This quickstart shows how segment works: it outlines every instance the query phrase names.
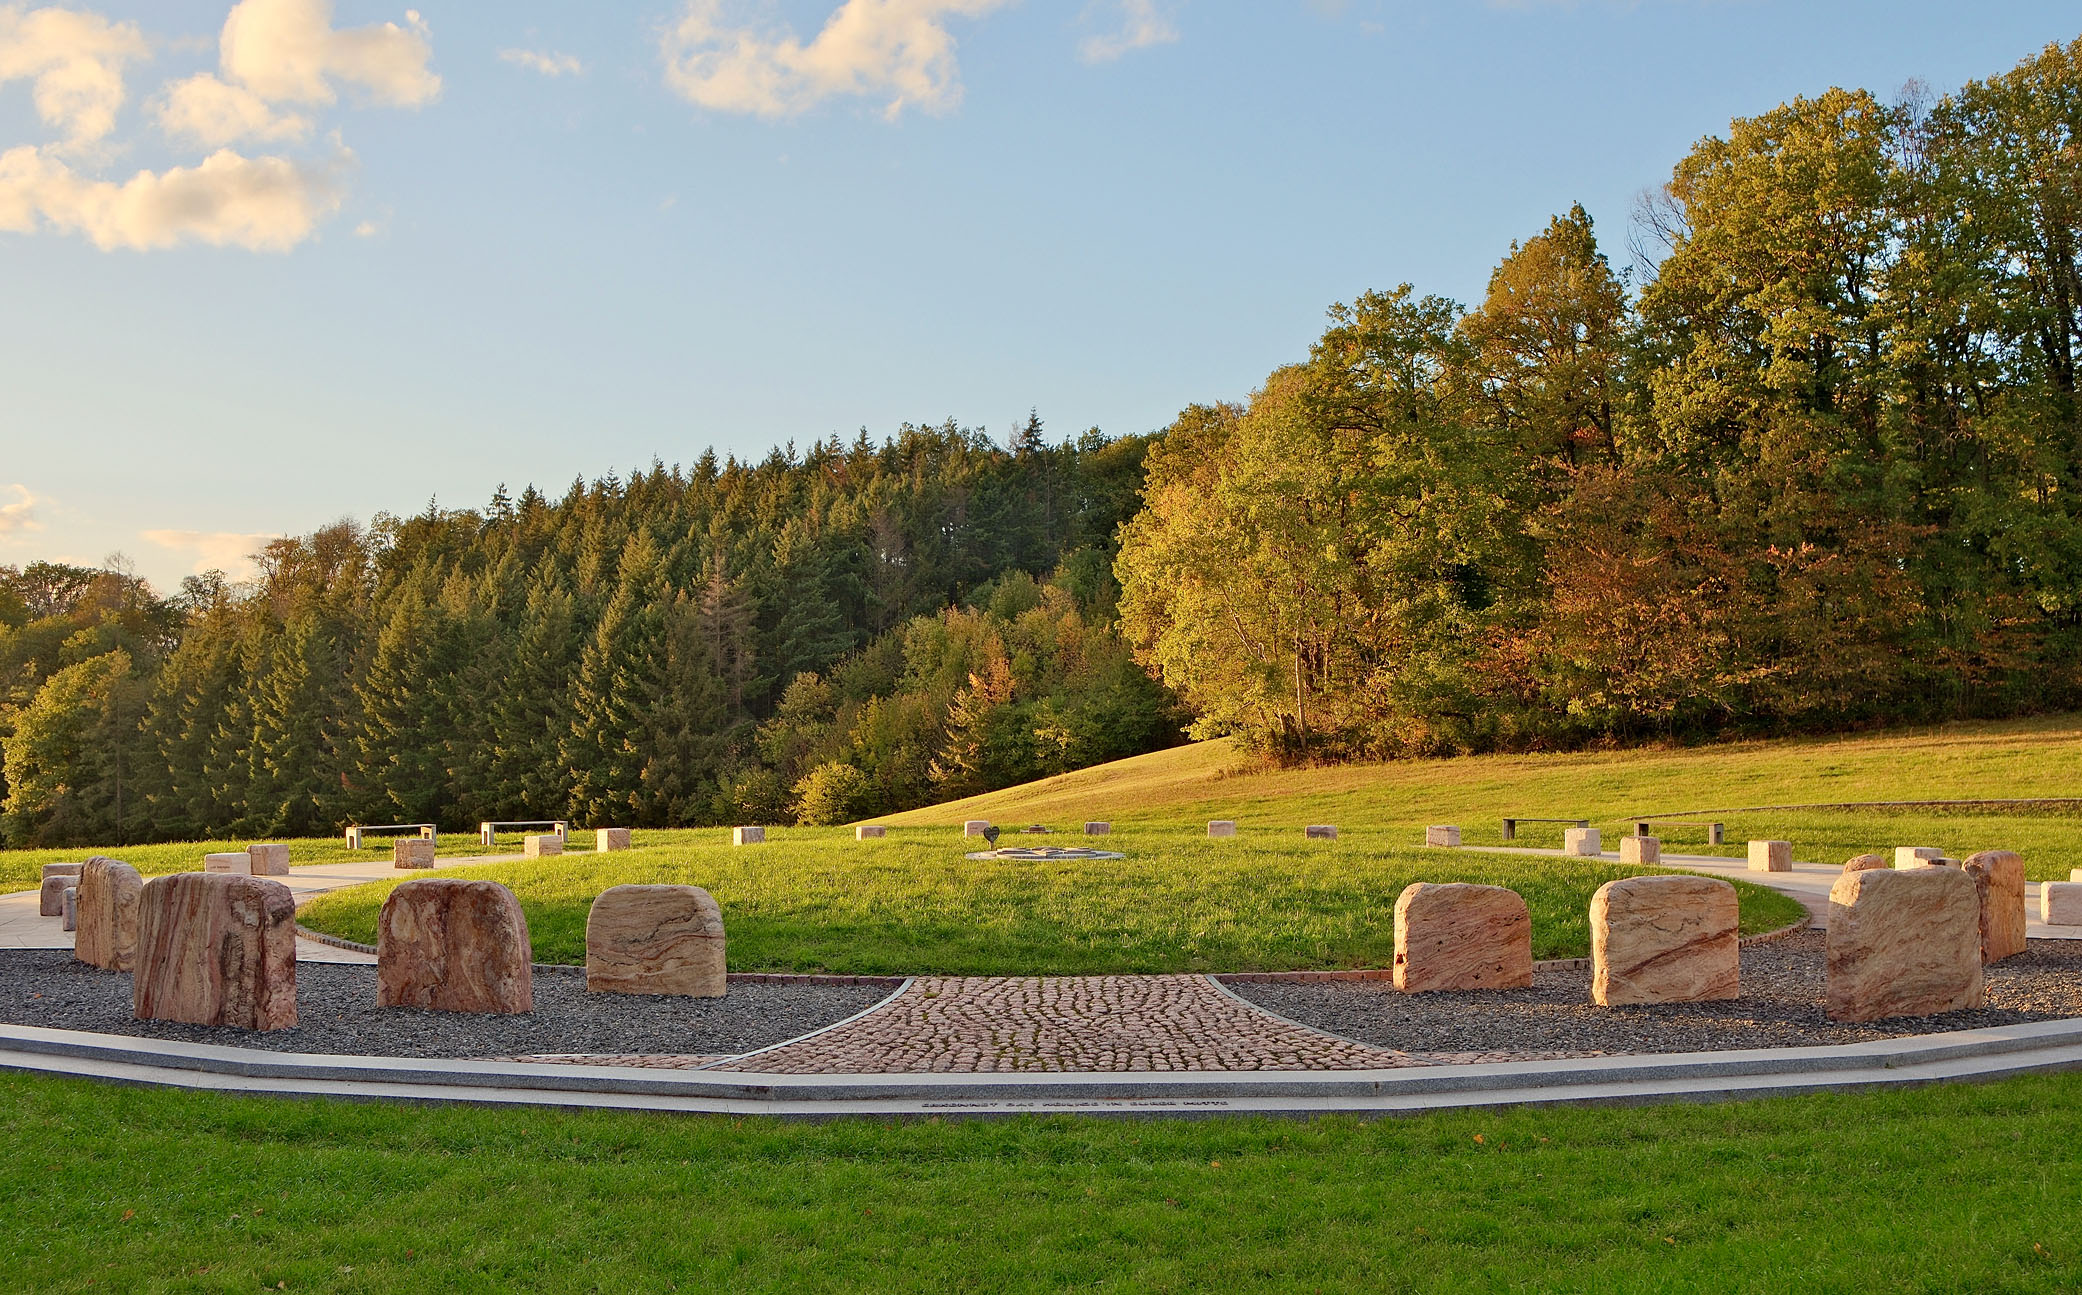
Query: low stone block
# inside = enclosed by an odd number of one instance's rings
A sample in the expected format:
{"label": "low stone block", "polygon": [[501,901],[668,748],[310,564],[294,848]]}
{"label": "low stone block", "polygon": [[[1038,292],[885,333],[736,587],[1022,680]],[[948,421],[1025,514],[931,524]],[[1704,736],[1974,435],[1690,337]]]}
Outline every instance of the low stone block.
{"label": "low stone block", "polygon": [[1621,838],[1619,853],[1621,863],[1642,866],[1655,865],[1660,862],[1660,841],[1658,837],[1642,835],[1631,835]]}
{"label": "low stone block", "polygon": [[964,838],[982,837],[991,826],[989,820],[965,820],[963,827],[963,834]]}
{"label": "low stone block", "polygon": [[1596,1003],[1609,1006],[1734,999],[1740,995],[1739,903],[1734,886],[1718,879],[1687,876],[1647,876],[1606,882],[1594,895],[1589,914],[1593,964],[1592,997]]}
{"label": "low stone block", "polygon": [[447,877],[415,879],[395,887],[379,914],[377,966],[379,1006],[469,1013],[508,1014],[532,1012],[531,949],[525,916],[515,895],[497,882]]}
{"label": "low stone block", "polygon": [[1748,869],[1752,871],[1775,872],[1791,872],[1792,863],[1790,842],[1780,840],[1752,840],[1748,842]]}
{"label": "low stone block", "polygon": [[1110,822],[1091,821],[1084,824],[1083,829],[1086,836],[1094,836],[1109,835],[1111,831],[1111,826]]}
{"label": "low stone block", "polygon": [[2082,868],[2072,868],[2070,878],[2070,882],[2082,882]]}
{"label": "low stone block", "polygon": [[47,880],[53,877],[70,877],[77,878],[83,875],[84,863],[49,863],[41,866],[40,880]]}
{"label": "low stone block", "polygon": [[1305,827],[1305,839],[1320,839],[1335,840],[1338,836],[1338,828],[1333,825],[1310,825]]}
{"label": "low stone block", "polygon": [[1826,1003],[1828,1015],[1838,1021],[1860,1021],[1903,1016],[1924,1016],[1979,1006],[1983,1000],[1979,897],[1975,882],[1961,869],[1922,866],[1895,870],[1870,869],[1840,876],[1831,889],[1827,924]]}
{"label": "low stone block", "polygon": [[1426,846],[1457,847],[1461,844],[1461,829],[1456,825],[1432,825],[1425,828],[1425,842]]}
{"label": "low stone block", "polygon": [[618,827],[605,827],[596,829],[596,852],[610,852],[630,850],[632,837],[631,829]]}
{"label": "low stone block", "polygon": [[45,917],[58,917],[62,915],[63,893],[67,886],[77,884],[77,877],[55,876],[43,880],[40,884],[39,899],[39,915]]}
{"label": "low stone block", "polygon": [[887,828],[883,825],[876,825],[864,824],[856,826],[856,840],[883,839],[887,837]]}
{"label": "low stone block", "polygon": [[1919,867],[1941,859],[1946,856],[1942,848],[1919,846],[1899,846],[1894,849],[1893,867],[1900,869]]}
{"label": "low stone block", "polygon": [[1210,838],[1222,838],[1235,837],[1237,833],[1237,827],[1235,821],[1223,820],[1216,820],[1208,822],[1207,833]]}
{"label": "low stone block", "polygon": [[2014,851],[1995,850],[1978,852],[1964,860],[1962,867],[1975,881],[1980,908],[1981,956],[1985,965],[2025,952],[2027,945],[2027,891],[2024,860]]}
{"label": "low stone block", "polygon": [[1601,831],[1595,828],[1572,827],[1565,829],[1564,854],[1574,857],[1597,857],[1602,854]]}
{"label": "low stone block", "polygon": [[143,882],[135,867],[102,856],[87,861],[80,878],[77,899],[78,922],[73,956],[81,962],[111,970],[132,971],[138,937],[139,903]]}
{"label": "low stone block", "polygon": [[586,930],[586,986],[591,992],[722,997],[727,989],[724,927],[718,904],[705,889],[689,885],[619,885],[602,892],[590,907]]}
{"label": "low stone block", "polygon": [[2040,918],[2047,925],[2082,926],[2082,881],[2042,883],[2040,887]]}
{"label": "low stone block", "polygon": [[294,899],[288,888],[278,881],[239,874],[187,873],[156,877],[144,883],[140,893],[133,984],[135,1017],[261,1031],[285,1029],[296,1026]]}
{"label": "low stone block", "polygon": [[290,870],[289,845],[281,843],[252,844],[247,848],[250,875],[258,876],[287,876]]}
{"label": "low stone block", "polygon": [[251,856],[245,851],[205,854],[203,864],[203,872],[207,874],[240,875],[252,875],[251,866]]}
{"label": "low stone block", "polygon": [[393,843],[393,865],[395,869],[430,869],[436,865],[436,841],[423,838],[398,838]]}
{"label": "low stone block", "polygon": [[766,829],[762,826],[742,826],[733,828],[732,843],[738,846],[763,843],[766,841]]}
{"label": "low stone block", "polygon": [[1394,910],[1395,949],[1393,975],[1395,987],[1405,992],[1525,988],[1533,983],[1529,913],[1523,897],[1503,887],[1462,883],[1413,883],[1400,894]]}
{"label": "low stone block", "polygon": [[77,887],[75,883],[64,888],[61,898],[61,930],[74,933],[77,929]]}
{"label": "low stone block", "polygon": [[1845,862],[1843,873],[1849,873],[1874,869],[1885,869],[1891,866],[1886,858],[1877,854],[1868,853],[1855,856]]}
{"label": "low stone block", "polygon": [[561,856],[564,849],[564,838],[558,834],[525,835],[523,843],[524,856],[531,859]]}

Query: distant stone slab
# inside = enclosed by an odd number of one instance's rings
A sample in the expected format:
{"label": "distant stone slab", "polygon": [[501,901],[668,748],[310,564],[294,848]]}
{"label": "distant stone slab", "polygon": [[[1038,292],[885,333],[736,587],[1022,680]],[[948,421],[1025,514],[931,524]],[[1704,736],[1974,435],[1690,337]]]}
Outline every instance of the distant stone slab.
{"label": "distant stone slab", "polygon": [[1867,853],[1854,856],[1845,862],[1842,872],[1847,873],[1876,869],[1885,869],[1891,866],[1885,857],[1877,854]]}
{"label": "distant stone slab", "polygon": [[2082,926],[2082,881],[2042,883],[2040,887],[2040,913],[2042,922],[2049,925]]}
{"label": "distant stone slab", "polygon": [[983,837],[992,824],[987,820],[965,820],[963,827],[963,837]]}
{"label": "distant stone slab", "polygon": [[61,896],[61,910],[60,914],[62,931],[73,932],[77,930],[77,884],[65,886]]}
{"label": "distant stone slab", "polygon": [[524,857],[533,859],[560,856],[564,851],[564,837],[551,833],[524,836]]}
{"label": "distant stone slab", "polygon": [[54,877],[68,877],[77,878],[83,875],[84,863],[66,862],[64,863],[49,863],[41,865],[40,880],[48,880]]}
{"label": "distant stone slab", "polygon": [[740,826],[732,829],[732,844],[739,846],[764,843],[766,839],[766,829],[762,826]]}
{"label": "distant stone slab", "polygon": [[1592,997],[1596,1003],[1609,1006],[1725,1000],[1740,996],[1739,900],[1732,884],[1713,878],[1685,876],[1646,876],[1606,882],[1594,895],[1589,912],[1593,964]]}
{"label": "distant stone slab", "polygon": [[508,1014],[532,1012],[531,949],[525,916],[513,892],[493,881],[451,878],[414,879],[398,885],[387,898],[379,915],[377,965],[379,1006],[468,1013]]}
{"label": "distant stone slab", "polygon": [[1526,988],[1532,983],[1529,909],[1520,894],[1502,887],[1462,883],[1413,883],[1400,894],[1394,910],[1395,949],[1393,975],[1396,988],[1405,992]]}
{"label": "distant stone slab", "polygon": [[632,837],[631,829],[619,827],[603,827],[595,830],[596,852],[610,852],[630,850]]}
{"label": "distant stone slab", "polygon": [[1595,828],[1571,827],[1564,830],[1564,854],[1575,857],[1597,857],[1602,854],[1601,831]]}
{"label": "distant stone slab", "polygon": [[245,851],[210,853],[204,856],[203,871],[207,874],[234,875],[252,875],[252,857]]}
{"label": "distant stone slab", "polygon": [[1654,836],[1631,835],[1620,838],[1620,863],[1643,866],[1654,865],[1660,863],[1660,839]]}
{"label": "distant stone slab", "polygon": [[1338,828],[1333,825],[1307,825],[1305,829],[1305,839],[1323,839],[1334,840],[1338,838]]}
{"label": "distant stone slab", "polygon": [[294,898],[282,882],[239,874],[188,872],[152,878],[140,889],[133,983],[135,1017],[259,1031],[286,1029],[296,1026]]}
{"label": "distant stone slab", "polygon": [[1235,837],[1237,833],[1237,826],[1234,821],[1226,820],[1215,820],[1209,822],[1207,826],[1207,835],[1212,838],[1222,838]]}
{"label": "distant stone slab", "polygon": [[1111,831],[1111,823],[1107,821],[1090,821],[1083,824],[1083,831],[1085,835],[1090,836],[1109,835]]}
{"label": "distant stone slab", "polygon": [[1945,858],[1945,853],[1941,848],[1922,846],[1897,846],[1894,851],[1893,866],[1898,869],[1906,869],[1925,866]]}
{"label": "distant stone slab", "polygon": [[1981,958],[1986,965],[2026,951],[2028,912],[2025,870],[2022,856],[2013,851],[1995,850],[1978,852],[1963,861],[1963,870],[1975,880],[1980,907]]}
{"label": "distant stone slab", "polygon": [[138,936],[139,902],[143,884],[139,872],[128,864],[98,856],[86,862],[79,880],[74,957],[81,962],[111,970],[128,971],[133,969]]}
{"label": "distant stone slab", "polygon": [[287,876],[290,870],[289,845],[282,843],[263,843],[250,845],[247,849],[250,873],[256,876]]}
{"label": "distant stone slab", "polygon": [[1461,845],[1461,829],[1456,825],[1430,825],[1425,828],[1425,842],[1426,846],[1449,847],[1457,847]]}
{"label": "distant stone slab", "polygon": [[887,828],[883,825],[862,824],[856,827],[856,840],[883,839],[887,837]]}
{"label": "distant stone slab", "polygon": [[1919,866],[1906,869],[1862,871],[1841,875],[1831,889],[1826,941],[1826,1007],[1831,1019],[1853,1022],[1904,1016],[1924,1016],[1979,1006],[1983,1000],[1979,896],[1975,882],[1961,869]]}
{"label": "distant stone slab", "polygon": [[688,885],[619,885],[602,892],[591,905],[586,928],[586,985],[591,992],[722,997],[727,989],[724,925],[718,904],[704,888]]}
{"label": "distant stone slab", "polygon": [[68,876],[54,876],[41,880],[39,894],[39,915],[45,917],[62,917],[63,893],[68,886],[77,884],[78,877]]}
{"label": "distant stone slab", "polygon": [[1747,849],[1748,870],[1752,871],[1773,872],[1790,872],[1792,867],[1791,842],[1780,840],[1750,840]]}
{"label": "distant stone slab", "polygon": [[424,838],[398,838],[393,843],[393,865],[395,869],[430,869],[436,865],[436,841]]}

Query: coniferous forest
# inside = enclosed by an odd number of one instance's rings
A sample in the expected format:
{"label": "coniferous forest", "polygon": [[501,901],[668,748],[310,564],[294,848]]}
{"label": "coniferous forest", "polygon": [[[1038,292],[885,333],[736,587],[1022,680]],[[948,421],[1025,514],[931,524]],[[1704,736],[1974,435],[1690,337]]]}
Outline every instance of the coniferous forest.
{"label": "coniferous forest", "polygon": [[250,583],[198,576],[163,598],[126,573],[37,563],[0,570],[0,731],[6,783],[0,834],[10,845],[329,832],[342,822],[544,817],[636,825],[848,821],[1219,733],[1279,760],[1329,759],[1820,729],[2069,708],[2082,697],[2082,40],[1946,96],[1834,90],[1770,110],[1700,142],[1632,215],[1619,257],[1578,206],[1511,247],[1472,308],[1404,286],[1341,304],[1305,359],[1273,371],[1245,403],[1195,405],[1158,434],[1047,444],[1035,419],[1003,446],[953,424],[733,461],[495,496],[487,507],[337,525],[268,546]]}

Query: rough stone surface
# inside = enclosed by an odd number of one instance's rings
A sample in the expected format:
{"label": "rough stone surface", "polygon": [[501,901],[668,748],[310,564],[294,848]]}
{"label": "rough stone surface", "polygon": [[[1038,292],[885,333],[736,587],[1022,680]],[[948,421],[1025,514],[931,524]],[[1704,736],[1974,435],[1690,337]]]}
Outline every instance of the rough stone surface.
{"label": "rough stone surface", "polygon": [[252,858],[246,851],[210,853],[204,856],[203,871],[207,874],[236,875],[252,875]]}
{"label": "rough stone surface", "polygon": [[963,834],[964,838],[982,837],[992,824],[987,820],[965,820],[963,827]]}
{"label": "rough stone surface", "polygon": [[1899,870],[1869,870],[1841,875],[1830,891],[1827,927],[1827,1010],[1833,1020],[1860,1021],[1899,1016],[1925,1016],[1980,1006],[1983,998],[1979,895],[1973,880],[1962,869],[1917,867]]}
{"label": "rough stone surface", "polygon": [[423,838],[399,838],[393,842],[393,866],[397,869],[424,869],[434,867],[436,858],[436,842]]}
{"label": "rough stone surface", "polygon": [[289,846],[284,843],[264,843],[251,845],[247,848],[250,874],[257,876],[287,876],[290,870]]}
{"label": "rough stone surface", "polygon": [[292,1029],[297,1023],[294,898],[280,881],[235,874],[182,873],[150,879],[140,889],[133,983],[133,1008],[135,1017],[261,1031]]}
{"label": "rough stone surface", "polygon": [[1084,823],[1084,834],[1090,836],[1109,835],[1111,831],[1111,826],[1110,822],[1093,821]]}
{"label": "rough stone surface", "polygon": [[2014,851],[1995,850],[1976,853],[1964,861],[1963,868],[1976,882],[1980,907],[1980,936],[1982,962],[1987,964],[2022,953],[2027,947],[2027,889],[2023,858]]}
{"label": "rough stone surface", "polygon": [[1403,992],[1521,988],[1533,983],[1529,913],[1523,897],[1503,887],[1462,883],[1413,883],[1400,894],[1394,910],[1395,949],[1393,983]]}
{"label": "rough stone surface", "polygon": [[1570,827],[1564,831],[1564,854],[1577,857],[1598,857],[1602,852],[1601,830],[1594,828]]}
{"label": "rough stone surface", "polygon": [[1235,821],[1223,820],[1215,820],[1209,822],[1207,826],[1207,833],[1209,837],[1235,837],[1237,833],[1237,827]]}
{"label": "rough stone surface", "polygon": [[61,904],[61,930],[70,932],[77,931],[77,884],[66,887],[62,893]]}
{"label": "rough stone surface", "polygon": [[616,827],[604,827],[596,829],[596,852],[611,852],[631,849],[631,829]]}
{"label": "rough stone surface", "polygon": [[1338,828],[1333,825],[1310,825],[1305,827],[1305,839],[1338,839]]}
{"label": "rough stone surface", "polygon": [[1619,853],[1621,863],[1646,866],[1659,864],[1660,860],[1660,839],[1653,836],[1632,835],[1621,838]]}
{"label": "rough stone surface", "polygon": [[84,864],[77,900],[78,924],[73,955],[81,962],[110,970],[129,971],[133,968],[138,935],[139,901],[143,883],[136,869],[125,863],[98,856]]}
{"label": "rough stone surface", "polygon": [[84,863],[49,863],[41,866],[40,880],[47,880],[54,877],[80,877],[83,873]]}
{"label": "rough stone surface", "polygon": [[1457,847],[1461,844],[1461,829],[1456,825],[1430,825],[1425,829],[1425,842],[1426,846]]}
{"label": "rough stone surface", "polygon": [[619,885],[602,892],[590,907],[586,929],[586,987],[593,992],[721,997],[726,991],[725,934],[719,906],[705,889],[689,885]]}
{"label": "rough stone surface", "polygon": [[57,917],[62,915],[62,895],[67,886],[76,884],[77,877],[55,876],[44,879],[40,884],[39,899],[39,915],[45,917]]}
{"label": "rough stone surface", "polygon": [[2046,882],[2040,886],[2041,921],[2050,925],[2082,925],[2082,882]]}
{"label": "rough stone surface", "polygon": [[1602,1006],[1729,1000],[1740,995],[1739,899],[1732,885],[1719,879],[1688,876],[1647,876],[1606,882],[1594,895],[1589,912],[1593,961],[1592,998]]}
{"label": "rough stone surface", "polygon": [[764,826],[742,826],[733,828],[732,844],[740,846],[752,844],[764,843],[766,839]]}
{"label": "rough stone surface", "polygon": [[887,838],[887,829],[885,825],[865,824],[856,826],[856,840],[883,839]]}
{"label": "rough stone surface", "polygon": [[393,890],[380,911],[378,930],[378,1000],[381,1006],[472,1013],[524,1013],[532,1010],[531,949],[525,917],[513,892],[493,881],[455,878],[427,878],[404,882]]}
{"label": "rough stone surface", "polygon": [[1943,858],[1945,853],[1941,848],[1925,846],[1899,846],[1894,849],[1893,864],[1894,868],[1905,869],[1919,867]]}
{"label": "rough stone surface", "polygon": [[1874,869],[1885,869],[1891,866],[1885,857],[1877,854],[1868,853],[1855,856],[1845,862],[1842,872],[1850,873]]}
{"label": "rough stone surface", "polygon": [[524,856],[528,858],[539,858],[560,856],[564,849],[564,838],[553,833],[547,834],[528,835],[524,837]]}
{"label": "rough stone surface", "polygon": [[1753,840],[1748,843],[1748,868],[1752,871],[1775,872],[1791,872],[1792,859],[1790,842],[1781,840]]}

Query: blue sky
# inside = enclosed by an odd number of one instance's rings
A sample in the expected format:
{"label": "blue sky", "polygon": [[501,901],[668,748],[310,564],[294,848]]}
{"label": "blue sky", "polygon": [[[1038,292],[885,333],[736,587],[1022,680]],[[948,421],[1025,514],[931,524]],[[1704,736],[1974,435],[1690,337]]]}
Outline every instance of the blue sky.
{"label": "blue sky", "polygon": [[1035,407],[1054,435],[1161,428],[1187,402],[1244,397],[1271,367],[1303,354],[1330,303],[1401,282],[1469,301],[1508,246],[1581,200],[1623,264],[1629,207],[1697,139],[1792,96],[1841,83],[1891,94],[1912,77],[1944,91],[2082,33],[2073,4],[1290,0],[658,0],[638,5],[257,0],[48,5],[0,3],[0,563],[124,553],[163,587],[202,565],[236,566],[258,536],[305,531],[339,517],[481,504],[493,489],[694,459],[705,446],[757,457],[771,446],[949,417],[1002,434]]}

